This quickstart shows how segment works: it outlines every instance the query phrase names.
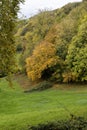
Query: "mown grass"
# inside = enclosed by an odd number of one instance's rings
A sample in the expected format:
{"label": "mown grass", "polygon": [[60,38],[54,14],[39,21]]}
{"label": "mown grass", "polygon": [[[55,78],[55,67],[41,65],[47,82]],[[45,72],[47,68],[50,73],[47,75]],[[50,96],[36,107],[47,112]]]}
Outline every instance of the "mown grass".
{"label": "mown grass", "polygon": [[70,118],[70,113],[78,116],[82,116],[86,118],[87,118],[87,85],[56,85],[56,87],[54,87],[45,91],[40,92],[24,93],[20,86],[15,82],[14,81],[14,85],[15,89],[13,89],[9,88],[7,82],[3,79],[1,80],[0,81],[0,130],[28,130],[29,126],[36,125],[40,123],[45,123],[49,121],[62,120],[64,120]]}

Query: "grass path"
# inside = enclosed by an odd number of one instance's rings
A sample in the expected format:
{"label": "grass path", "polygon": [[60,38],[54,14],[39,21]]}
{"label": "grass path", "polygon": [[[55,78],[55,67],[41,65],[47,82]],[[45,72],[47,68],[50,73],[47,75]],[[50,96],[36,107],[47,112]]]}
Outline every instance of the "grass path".
{"label": "grass path", "polygon": [[17,83],[14,83],[14,85],[15,89],[13,90],[8,87],[7,83],[4,79],[0,81],[0,130],[28,130],[29,125],[36,125],[39,123],[45,123],[48,121],[53,121],[57,120],[66,119],[70,117],[69,114],[71,113],[76,115],[83,116],[86,118],[87,118],[87,85],[81,85],[77,86],[77,85],[72,86],[68,85],[57,85],[51,89],[45,91],[39,92],[27,93],[27,94],[23,92],[23,91]]}

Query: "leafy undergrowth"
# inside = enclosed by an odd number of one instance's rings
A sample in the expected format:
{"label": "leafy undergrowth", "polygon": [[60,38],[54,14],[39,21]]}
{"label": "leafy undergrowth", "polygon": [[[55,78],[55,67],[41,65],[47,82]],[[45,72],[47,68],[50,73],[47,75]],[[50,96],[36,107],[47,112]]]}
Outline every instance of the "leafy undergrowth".
{"label": "leafy undergrowth", "polygon": [[4,80],[6,79],[1,79],[0,82],[0,130],[28,130],[30,127],[35,126],[39,124],[45,124],[48,122],[54,122],[58,120],[61,121],[61,120],[65,120],[70,118],[70,113],[75,115],[77,116],[81,116],[87,119],[87,85],[57,85],[50,89],[45,90],[40,92],[38,91],[33,92],[29,93],[25,93],[22,91],[24,91],[16,81],[14,81],[14,89],[9,88],[8,83]]}
{"label": "leafy undergrowth", "polygon": [[40,125],[30,127],[29,129],[34,130],[87,130],[87,122],[84,118],[80,117],[77,117],[73,115],[70,116],[72,117],[68,120],[64,121],[60,120],[62,121],[50,122],[49,122],[45,124],[38,124]]}

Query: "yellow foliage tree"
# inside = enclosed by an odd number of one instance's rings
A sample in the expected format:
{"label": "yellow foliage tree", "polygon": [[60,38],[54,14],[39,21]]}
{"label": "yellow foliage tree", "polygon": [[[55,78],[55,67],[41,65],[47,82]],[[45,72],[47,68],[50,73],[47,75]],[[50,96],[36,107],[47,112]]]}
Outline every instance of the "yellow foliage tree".
{"label": "yellow foliage tree", "polygon": [[42,72],[48,68],[49,68],[57,64],[59,58],[58,57],[57,55],[56,57],[56,51],[55,46],[51,43],[44,41],[40,44],[41,45],[36,46],[32,54],[32,56],[28,57],[26,60],[26,67],[27,73],[29,78],[33,80],[37,80],[37,79],[41,78],[42,74]]}

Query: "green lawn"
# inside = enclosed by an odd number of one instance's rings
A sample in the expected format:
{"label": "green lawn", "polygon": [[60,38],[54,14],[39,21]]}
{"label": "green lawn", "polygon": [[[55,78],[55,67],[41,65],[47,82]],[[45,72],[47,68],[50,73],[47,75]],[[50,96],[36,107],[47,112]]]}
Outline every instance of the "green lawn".
{"label": "green lawn", "polygon": [[64,119],[68,119],[70,114],[71,113],[76,115],[83,116],[86,118],[87,118],[87,85],[57,85],[57,87],[44,91],[40,92],[24,93],[22,89],[21,91],[19,84],[15,83],[14,84],[15,89],[14,90],[8,87],[7,82],[3,79],[4,80],[0,80],[0,130],[28,130],[28,126],[35,125],[36,125],[39,123],[45,123],[48,121],[52,121]]}

